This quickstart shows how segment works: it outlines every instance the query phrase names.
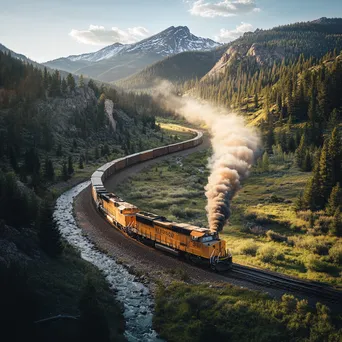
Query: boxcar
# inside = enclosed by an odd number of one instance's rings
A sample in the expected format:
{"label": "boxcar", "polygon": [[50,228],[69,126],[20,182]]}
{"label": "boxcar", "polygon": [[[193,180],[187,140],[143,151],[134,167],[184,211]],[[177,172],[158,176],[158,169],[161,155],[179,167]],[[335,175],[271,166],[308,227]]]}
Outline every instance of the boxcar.
{"label": "boxcar", "polygon": [[123,158],[115,160],[115,171],[118,171],[126,167],[127,160],[125,159],[127,158]]}
{"label": "boxcar", "polygon": [[142,162],[148,160],[153,159],[153,150],[149,150],[147,151],[141,152],[141,157],[140,161]]}
{"label": "boxcar", "polygon": [[169,153],[168,146],[164,146],[164,147],[157,148],[153,150],[153,158],[154,158],[165,155]]}
{"label": "boxcar", "polygon": [[184,143],[176,143],[178,144],[169,145],[169,153],[171,153],[183,150]]}
{"label": "boxcar", "polygon": [[140,162],[141,154],[142,153],[137,153],[126,157],[127,161],[127,166],[130,166],[136,164]]}

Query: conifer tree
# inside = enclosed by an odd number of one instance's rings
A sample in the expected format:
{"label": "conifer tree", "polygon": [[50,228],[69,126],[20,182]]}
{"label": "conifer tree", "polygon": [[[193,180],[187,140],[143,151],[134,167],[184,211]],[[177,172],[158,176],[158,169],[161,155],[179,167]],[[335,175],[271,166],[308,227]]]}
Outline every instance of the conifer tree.
{"label": "conifer tree", "polygon": [[295,157],[297,166],[301,169],[303,168],[304,159],[306,154],[307,146],[307,141],[306,134],[305,131],[301,137],[299,145],[297,149],[296,148]]}
{"label": "conifer tree", "polygon": [[312,170],[312,165],[311,154],[309,150],[306,150],[305,156],[302,164],[302,170],[306,172],[308,172]]}
{"label": "conifer tree", "polygon": [[65,78],[63,78],[61,84],[61,92],[62,94],[66,94],[67,92],[67,90],[68,86],[66,81]]}
{"label": "conifer tree", "polygon": [[342,236],[342,214],[340,208],[337,208],[334,214],[333,219],[330,225],[330,230],[329,228],[330,233],[336,236]]}
{"label": "conifer tree", "polygon": [[61,254],[63,249],[61,240],[61,236],[59,231],[53,218],[53,210],[47,201],[44,201],[40,208],[38,220],[38,235],[41,247],[50,257],[55,257]]}
{"label": "conifer tree", "polygon": [[84,167],[83,163],[83,159],[82,155],[80,155],[79,160],[79,169],[83,169]]}
{"label": "conifer tree", "polygon": [[62,173],[62,178],[65,182],[66,181],[69,179],[69,176],[67,164],[65,160],[64,159],[62,166],[62,170],[61,175]]}
{"label": "conifer tree", "polygon": [[74,171],[73,164],[72,156],[69,156],[68,159],[68,173],[69,175],[73,174]]}
{"label": "conifer tree", "polygon": [[256,110],[259,106],[259,103],[257,91],[254,96],[254,106]]}
{"label": "conifer tree", "polygon": [[71,73],[69,73],[67,77],[67,84],[70,90],[70,91],[74,91],[75,89],[76,83],[75,85],[75,80]]}
{"label": "conifer tree", "polygon": [[269,159],[268,154],[266,151],[263,155],[262,160],[262,169],[264,172],[268,172],[269,170]]}
{"label": "conifer tree", "polygon": [[331,161],[329,157],[328,148],[329,141],[326,139],[323,146],[320,158],[319,165],[319,180],[321,191],[320,189],[321,195],[321,202],[324,207],[332,188],[332,172]]}
{"label": "conifer tree", "polygon": [[79,87],[82,88],[83,88],[85,84],[84,83],[84,78],[82,74],[81,73],[79,80]]}
{"label": "conifer tree", "polygon": [[46,156],[44,167],[44,174],[45,178],[51,181],[55,180],[54,179],[55,174],[54,171],[53,162],[47,157]]}
{"label": "conifer tree", "polygon": [[300,192],[299,196],[298,197],[295,202],[295,211],[299,211],[303,209],[304,209],[305,205],[304,206],[303,196],[303,192]]}
{"label": "conifer tree", "polygon": [[320,176],[319,172],[320,170],[318,161],[320,160],[320,152],[318,152],[315,159],[313,174],[312,176],[307,183],[304,191],[303,198],[303,208],[309,209],[312,210],[316,210],[320,207],[321,203],[321,195]]}
{"label": "conifer tree", "polygon": [[61,157],[63,154],[62,146],[60,143],[57,147],[56,152],[56,156]]}
{"label": "conifer tree", "polygon": [[342,145],[341,147],[342,141],[338,130],[336,126],[332,132],[329,140],[328,147],[328,158],[329,162],[331,165],[331,184],[334,185],[338,182],[342,181]]}
{"label": "conifer tree", "polygon": [[335,211],[342,206],[342,190],[339,183],[337,183],[336,186],[333,187],[326,207],[326,211],[327,215],[334,215]]}
{"label": "conifer tree", "polygon": [[49,95],[53,97],[58,96],[60,95],[61,91],[61,83],[60,74],[58,70],[55,70],[53,74],[52,75],[51,84],[49,90]]}

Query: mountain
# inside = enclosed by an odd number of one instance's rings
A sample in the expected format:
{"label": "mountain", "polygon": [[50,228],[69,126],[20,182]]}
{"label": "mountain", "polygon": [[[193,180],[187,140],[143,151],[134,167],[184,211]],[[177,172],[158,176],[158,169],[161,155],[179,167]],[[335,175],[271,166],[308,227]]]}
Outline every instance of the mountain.
{"label": "mountain", "polygon": [[223,73],[226,73],[229,68],[236,70],[238,65],[250,62],[255,62],[258,66],[271,65],[276,62],[286,61],[297,58],[301,53],[306,57],[313,57],[320,58],[328,52],[336,48],[339,52],[342,48],[342,18],[325,18],[325,17],[313,21],[296,23],[277,27],[267,30],[262,30],[258,29],[254,32],[245,33],[243,36],[228,44],[228,49],[206,77],[212,76]]}
{"label": "mountain", "polygon": [[25,63],[29,63],[34,65],[37,66],[38,64],[25,56],[25,55],[17,53],[12,50],[11,50],[5,46],[1,44],[0,45],[0,51],[4,53],[10,53],[12,57],[20,60]]}
{"label": "mountain", "polygon": [[51,67],[79,74],[83,74],[106,82],[112,82],[129,76],[141,70],[145,67],[166,57],[183,52],[190,51],[209,51],[221,45],[210,39],[198,37],[192,34],[187,26],[182,26],[176,27],[172,26],[167,29],[155,35],[136,43],[123,45],[118,43],[108,46],[96,52],[80,55],[61,58],[46,62],[45,65]]}
{"label": "mountain", "polygon": [[123,89],[144,89],[153,87],[158,80],[167,80],[173,83],[182,83],[189,80],[200,79],[210,71],[226,50],[226,46],[222,46],[210,51],[197,51],[185,52],[170,56],[147,67],[141,71],[125,79],[120,80],[114,83]]}
{"label": "mountain", "polygon": [[[164,79],[178,83],[197,78],[202,78],[203,88],[210,88],[212,93],[218,95],[215,77],[219,77],[222,84],[217,87],[226,93],[227,84],[231,79],[233,83],[239,83],[239,79],[243,79],[239,73],[248,67],[251,73],[257,72],[261,68],[272,67],[274,63],[288,62],[298,58],[301,53],[306,57],[313,57],[320,58],[328,52],[336,48],[339,52],[342,48],[342,19],[336,18],[322,18],[309,22],[304,22],[281,26],[266,30],[258,29],[254,32],[249,32],[229,44],[217,48],[216,52],[199,52],[185,53],[169,57],[150,66],[126,79],[115,83],[124,88],[137,89],[150,88],[157,79]],[[211,85],[214,79],[215,86]],[[220,94],[221,99],[226,98]]]}
{"label": "mountain", "polygon": [[[261,124],[272,109],[276,111],[279,121],[286,120],[301,122],[309,117],[314,117],[327,122],[332,111],[342,105],[334,94],[339,93],[341,63],[338,54],[342,49],[342,18],[322,18],[314,21],[299,23],[278,27],[268,30],[257,30],[253,33],[249,33],[227,45],[227,50],[215,65],[190,91],[193,95],[217,104],[243,111],[251,120],[252,124]],[[331,67],[330,76],[328,76],[328,62],[334,60]],[[326,100],[325,93],[329,93],[330,98]],[[320,64],[320,72],[316,71]]]}

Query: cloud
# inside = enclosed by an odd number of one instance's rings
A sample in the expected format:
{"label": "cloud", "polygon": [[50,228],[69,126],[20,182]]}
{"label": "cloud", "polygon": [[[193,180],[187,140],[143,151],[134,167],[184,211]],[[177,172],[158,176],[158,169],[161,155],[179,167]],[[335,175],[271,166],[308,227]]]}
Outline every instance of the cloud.
{"label": "cloud", "polygon": [[261,10],[256,7],[256,3],[255,0],[224,0],[220,2],[216,2],[214,3],[210,2],[206,2],[203,0],[196,0],[192,5],[191,9],[189,10],[191,14],[197,16],[213,18],[218,16],[225,17],[235,16],[241,14],[245,14],[251,12],[258,12]]}
{"label": "cloud", "polygon": [[80,30],[72,29],[69,35],[78,41],[85,44],[92,45],[105,45],[112,44],[117,42],[125,44],[133,43],[143,39],[149,36],[149,32],[146,28],[142,27],[135,27],[124,30],[114,27],[110,29],[106,29],[104,26],[90,25],[88,30]]}
{"label": "cloud", "polygon": [[222,28],[218,36],[215,36],[215,40],[219,42],[226,43],[236,39],[240,37],[243,33],[248,32],[253,30],[253,25],[251,24],[242,22],[242,23],[232,30],[227,30]]}

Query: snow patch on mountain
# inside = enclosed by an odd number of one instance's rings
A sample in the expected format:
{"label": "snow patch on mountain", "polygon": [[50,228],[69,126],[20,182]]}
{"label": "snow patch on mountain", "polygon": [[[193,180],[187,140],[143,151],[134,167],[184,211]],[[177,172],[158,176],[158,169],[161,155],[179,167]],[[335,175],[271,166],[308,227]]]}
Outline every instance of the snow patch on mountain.
{"label": "snow patch on mountain", "polygon": [[78,62],[82,61],[87,62],[97,62],[115,57],[116,56],[128,53],[154,53],[163,57],[188,51],[206,51],[211,50],[221,45],[221,44],[210,39],[198,37],[191,33],[188,27],[184,26],[180,26],[176,27],[172,26],[167,29],[155,35],[145,39],[137,43],[123,45],[125,44],[118,43],[108,46],[96,52],[70,56],[65,58],[73,62]]}

